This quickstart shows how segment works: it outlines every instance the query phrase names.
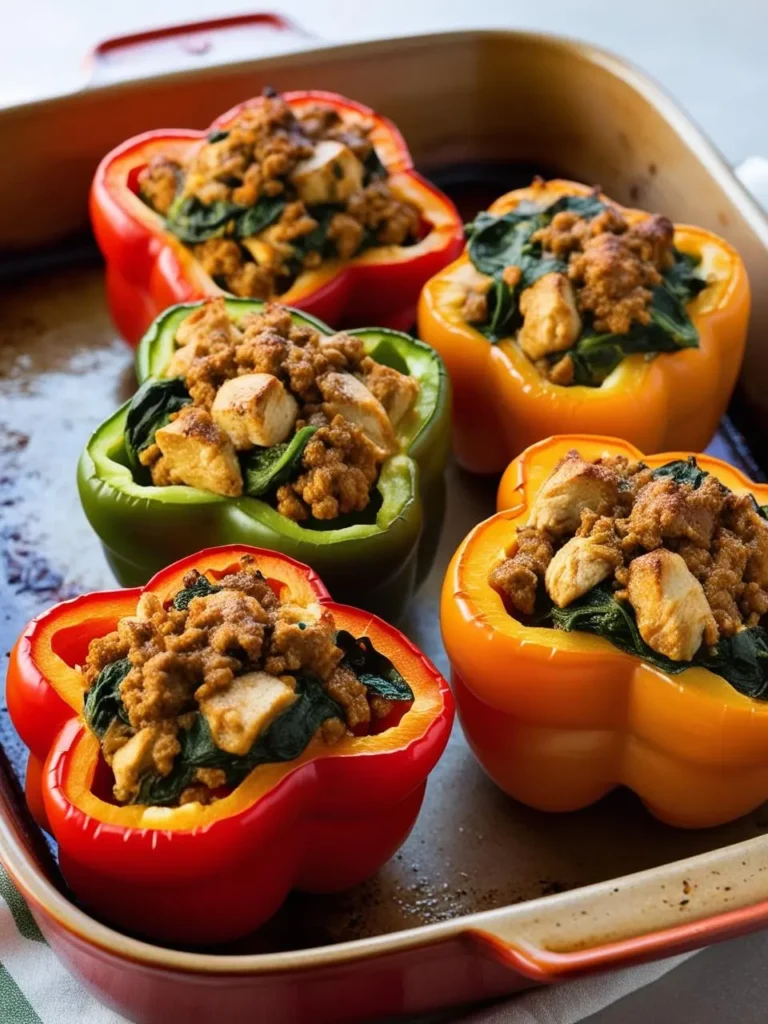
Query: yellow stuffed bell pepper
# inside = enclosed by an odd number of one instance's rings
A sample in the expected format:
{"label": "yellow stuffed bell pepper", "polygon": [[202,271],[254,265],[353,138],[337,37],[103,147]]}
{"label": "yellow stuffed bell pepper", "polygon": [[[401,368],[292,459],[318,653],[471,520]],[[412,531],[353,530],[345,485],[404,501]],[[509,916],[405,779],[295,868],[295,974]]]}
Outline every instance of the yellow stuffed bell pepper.
{"label": "yellow stuffed bell pepper", "polygon": [[[721,824],[747,813],[768,798],[768,634],[756,623],[768,600],[768,523],[764,517],[768,485],[756,485],[731,466],[713,457],[669,453],[645,457],[628,442],[602,437],[571,435],[550,438],[530,447],[509,466],[500,483],[499,512],[473,529],[456,551],[444,581],[441,609],[442,636],[451,662],[456,700],[467,739],[487,773],[510,795],[540,810],[569,811],[588,806],[619,784],[631,788],[655,816],[672,825],[695,828]],[[625,547],[637,539],[625,531],[661,528],[663,548],[638,555],[615,574],[627,587],[631,602],[604,583],[572,601],[590,570],[587,562],[567,564],[567,530],[563,533],[567,488],[576,482],[582,533],[595,532],[609,521],[590,511],[589,480],[605,482],[615,469],[626,476],[618,499],[623,502]],[[499,565],[521,570],[511,559],[527,546],[536,568],[531,539],[553,509],[552,558],[529,616],[509,604],[520,592],[500,589],[495,571]],[[726,611],[717,610],[718,639],[703,594],[719,608],[726,608],[727,586],[719,596],[715,585],[726,547],[738,533],[750,560],[733,558],[727,580],[741,607],[758,609],[730,636]],[[691,577],[689,590],[641,572],[662,560],[681,570],[682,557],[669,548],[683,552],[704,585]],[[722,498],[709,551],[679,537],[682,523],[705,523],[698,542],[705,543],[709,514]],[[653,502],[669,502],[672,494],[686,503],[677,519],[653,516]],[[694,655],[695,635],[683,661],[680,649],[701,626],[704,639]],[[615,631],[599,635],[582,629],[604,629],[607,602]],[[644,498],[634,497],[632,479],[646,487]],[[571,538],[571,548],[590,543],[588,538]],[[566,607],[554,605],[550,592]]]}
{"label": "yellow stuffed bell pepper", "polygon": [[646,451],[703,450],[713,435],[735,385],[744,350],[750,300],[747,274],[737,251],[716,235],[697,227],[671,224],[666,218],[619,206],[583,185],[563,180],[539,181],[501,197],[467,229],[470,241],[461,257],[430,280],[421,293],[418,321],[420,337],[440,352],[453,382],[454,449],[461,464],[473,472],[496,473],[529,445],[555,433],[578,432],[622,436]]}

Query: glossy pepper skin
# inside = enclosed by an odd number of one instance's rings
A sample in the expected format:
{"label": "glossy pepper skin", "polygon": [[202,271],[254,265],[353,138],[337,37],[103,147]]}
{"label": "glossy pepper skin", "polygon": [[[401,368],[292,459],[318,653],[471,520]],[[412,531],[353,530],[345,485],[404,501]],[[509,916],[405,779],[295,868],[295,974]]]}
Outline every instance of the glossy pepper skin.
{"label": "glossy pepper skin", "polygon": [[241,555],[250,553],[276,589],[298,603],[318,602],[331,611],[339,628],[370,639],[393,663],[412,687],[415,700],[376,725],[375,733],[345,737],[332,747],[314,739],[296,761],[260,766],[230,794],[212,805],[189,804],[174,808],[116,805],[102,798],[110,786],[99,783],[99,743],[81,722],[84,683],[75,666],[84,660],[90,640],[114,629],[118,618],[134,613],[141,589],[91,594],[58,605],[28,624],[12,652],[7,687],[10,714],[37,767],[28,775],[27,798],[33,809],[43,804],[51,832],[58,844],[60,867],[70,887],[85,905],[119,927],[159,940],[198,945],[231,940],[259,926],[276,911],[291,889],[330,893],[355,885],[377,871],[404,841],[418,814],[428,776],[446,745],[454,713],[447,683],[421,652],[393,627],[367,613],[334,603],[319,577],[310,568],[276,553],[234,545],[201,552],[161,571],[145,588],[168,601],[182,588],[182,578],[192,567],[219,576],[236,566]]}
{"label": "glossy pepper skin", "polygon": [[[127,404],[96,430],[81,458],[78,471],[80,495],[86,515],[102,541],[108,561],[122,586],[141,585],[163,566],[206,545],[237,542],[275,549],[306,563],[320,573],[339,599],[364,605],[387,618],[399,617],[413,592],[429,571],[438,543],[445,505],[444,470],[450,443],[450,401],[448,376],[438,355],[427,346],[401,333],[378,328],[351,331],[372,351],[383,341],[394,347],[421,385],[416,407],[398,431],[403,451],[385,460],[377,486],[383,500],[374,522],[337,528],[312,529],[286,518],[264,501],[252,497],[227,498],[187,486],[159,487],[138,485],[121,456]],[[177,325],[200,303],[171,308],[156,320],[137,351],[138,381],[160,376],[171,357]],[[264,307],[255,300],[227,299],[227,306],[234,318]],[[317,320],[294,311],[294,319],[327,334],[334,333]]]}
{"label": "glossy pepper skin", "polygon": [[[319,102],[374,122],[371,138],[398,196],[415,204],[422,213],[426,234],[411,246],[379,246],[345,262],[326,260],[317,270],[304,271],[280,300],[337,326],[376,323],[405,331],[413,325],[419,292],[426,281],[458,255],[462,245],[462,222],[451,200],[417,174],[402,136],[392,123],[363,105],[330,92],[304,91],[284,93],[283,98],[297,112]],[[112,315],[119,330],[132,345],[137,343],[157,315],[170,305],[224,293],[177,238],[165,230],[163,220],[138,197],[138,174],[154,155],[163,154],[180,159],[187,158],[211,131],[227,129],[245,110],[263,101],[258,97],[242,103],[220,116],[207,131],[181,130],[150,131],[130,139],[112,151],[100,163],[91,188],[90,210],[93,229],[107,265],[107,292]]]}
{"label": "glossy pepper skin", "polygon": [[[482,279],[469,260],[467,253],[429,281],[421,294],[418,318],[418,335],[442,354],[454,387],[453,442],[458,461],[468,470],[479,473],[499,473],[526,447],[553,434],[567,432],[622,436],[648,453],[674,449],[700,451],[708,445],[725,410],[737,378],[743,356],[750,305],[749,284],[745,268],[737,252],[721,238],[700,228],[677,224],[673,244],[683,252],[701,257],[705,271],[715,276],[714,282],[688,305],[688,312],[699,333],[699,348],[659,354],[650,360],[640,353],[625,358],[600,387],[560,386],[546,380],[511,338],[494,344],[462,318],[462,308],[467,284]],[[586,195],[591,189],[570,181],[554,180],[505,194],[489,208],[497,216],[513,210],[522,199],[548,206],[564,194]],[[630,222],[649,216],[646,212],[618,207]]]}
{"label": "glossy pepper skin", "polygon": [[[505,553],[513,551],[516,527],[526,524],[531,504],[542,483],[571,448],[590,460],[606,455],[625,455],[654,467],[689,454],[676,452],[645,456],[625,440],[568,434],[534,444],[510,464],[500,483],[497,514],[475,527],[456,551],[444,580],[441,608],[442,634],[452,667],[454,694],[465,733],[482,766],[503,790],[529,806],[548,811],[570,811],[588,806],[619,784],[631,788],[655,816],[671,825],[694,828],[713,826],[740,817],[768,799],[768,703],[743,696],[723,678],[699,667],[671,676],[621,651],[601,636],[524,625],[506,612],[500,596],[488,583],[488,574]],[[753,493],[760,503],[768,502],[768,485],[756,485],[731,466],[707,455],[696,455],[700,466],[737,493]]]}

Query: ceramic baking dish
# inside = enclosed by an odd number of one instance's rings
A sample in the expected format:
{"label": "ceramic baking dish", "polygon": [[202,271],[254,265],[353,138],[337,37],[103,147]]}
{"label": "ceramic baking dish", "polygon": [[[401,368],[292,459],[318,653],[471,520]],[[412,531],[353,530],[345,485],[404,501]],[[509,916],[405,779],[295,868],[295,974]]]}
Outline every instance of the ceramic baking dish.
{"label": "ceramic baking dish", "polygon": [[[87,233],[86,193],[96,161],[108,148],[130,135],[150,127],[199,126],[263,86],[333,89],[368,103],[398,121],[420,166],[453,194],[468,214],[538,170],[598,183],[622,202],[634,202],[719,231],[742,251],[754,281],[768,274],[768,224],[711,146],[655,84],[603,51],[553,38],[506,32],[472,32],[328,48],[292,36],[301,52],[101,87],[0,112],[6,159],[0,165],[0,190],[13,197],[0,224],[0,276],[15,278],[1,286],[0,407],[5,426],[0,447],[0,495],[7,581],[0,591],[0,639],[6,652],[25,620],[58,598],[112,584],[99,547],[80,511],[74,483],[74,464],[90,430],[133,388],[131,353],[115,336],[105,307],[102,273]],[[615,792],[587,811],[558,816],[540,814],[507,800],[483,777],[458,730],[431,781],[420,821],[401,853],[371,882],[342,897],[293,896],[267,929],[234,946],[201,952],[158,947],[115,932],[84,914],[68,897],[49,847],[26,813],[18,785],[24,756],[4,711],[0,715],[0,857],[30,904],[45,936],[69,968],[102,999],[136,1021],[327,1022],[351,1021],[434,1010],[712,942],[768,924],[768,816],[763,809],[722,828],[699,832],[675,831],[652,820],[629,793]],[[451,470],[446,525],[436,569],[411,608],[403,627],[443,669],[447,668],[437,623],[437,596],[448,558],[471,524],[493,511],[494,484]],[[759,340],[768,322],[768,299],[757,289],[749,359],[732,415],[749,427],[768,421],[768,358]],[[754,475],[762,472],[743,434],[726,421],[713,449]]]}

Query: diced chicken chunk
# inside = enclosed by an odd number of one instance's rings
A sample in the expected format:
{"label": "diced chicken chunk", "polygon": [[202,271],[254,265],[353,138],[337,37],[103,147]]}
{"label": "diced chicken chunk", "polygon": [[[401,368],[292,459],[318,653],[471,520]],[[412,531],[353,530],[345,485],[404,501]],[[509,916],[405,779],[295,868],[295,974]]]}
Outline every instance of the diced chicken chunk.
{"label": "diced chicken chunk", "polygon": [[638,629],[644,641],[655,651],[676,661],[690,661],[704,640],[709,646],[717,641],[718,634],[717,627],[701,585],[689,570],[681,555],[661,548],[634,559],[630,563],[627,589],[629,600],[636,613]]}
{"label": "diced chicken chunk", "polygon": [[277,716],[293,703],[296,698],[294,687],[277,677],[262,671],[253,671],[237,677],[226,687],[200,703],[200,709],[208,724],[215,744],[221,749],[233,755],[241,756],[246,755],[258,737]]}
{"label": "diced chicken chunk", "polygon": [[241,333],[228,314],[224,299],[216,299],[203,303],[182,320],[176,333],[175,339],[177,346],[184,346],[199,339],[205,341],[206,345],[210,346],[217,341],[234,343]]}
{"label": "diced chicken chunk", "polygon": [[586,509],[597,511],[603,506],[614,506],[618,497],[618,477],[609,467],[585,461],[576,451],[572,449],[539,490],[532,507],[529,524],[539,530],[544,530],[556,537],[575,532],[580,524],[581,512]]}
{"label": "diced chicken chunk", "polygon": [[231,441],[219,428],[206,410],[191,405],[185,407],[173,421],[156,431],[155,442],[163,456],[153,468],[153,474],[161,472],[165,482],[173,484],[184,484],[226,496],[236,497],[242,494],[243,482],[239,464]]}
{"label": "diced chicken chunk", "polygon": [[416,401],[419,393],[419,382],[414,378],[406,375],[388,366],[376,363],[365,376],[364,383],[371,392],[382,404],[393,426],[397,426]]}
{"label": "diced chicken chunk", "polygon": [[348,147],[339,142],[331,140],[322,140],[316,144],[312,155],[298,163],[290,177],[300,198],[306,206],[329,203],[343,203],[362,188],[363,176],[363,165]]}
{"label": "diced chicken chunk", "polygon": [[578,536],[568,541],[554,556],[547,569],[545,579],[547,592],[557,606],[563,608],[586,593],[612,575],[618,561],[616,552],[605,545],[595,542],[593,538]]}
{"label": "diced chicken chunk", "polygon": [[157,729],[146,725],[114,752],[111,765],[115,780],[114,791],[117,799],[125,803],[137,794],[140,777],[154,765],[153,752],[158,733]]}
{"label": "diced chicken chunk", "polygon": [[167,367],[164,373],[165,378],[186,377],[187,374],[195,357],[195,351],[196,347],[194,343],[189,343],[175,350]]}
{"label": "diced chicken chunk", "polygon": [[518,344],[533,362],[551,353],[560,352],[571,348],[578,338],[581,331],[581,320],[577,309],[572,285],[566,276],[560,273],[549,273],[538,279],[531,287],[524,290],[520,297],[520,311],[525,319],[518,335]]}
{"label": "diced chicken chunk", "polygon": [[392,452],[396,447],[395,437],[392,425],[382,404],[361,381],[351,374],[342,372],[331,372],[318,379],[318,386],[324,399],[323,410],[331,420],[335,415],[339,415],[358,426],[373,443],[385,454]]}
{"label": "diced chicken chunk", "polygon": [[241,239],[241,243],[248,251],[259,266],[269,268],[279,272],[296,256],[297,251],[295,247],[281,237],[282,228],[280,224],[276,224],[269,227],[256,236]]}
{"label": "diced chicken chunk", "polygon": [[266,373],[254,373],[228,379],[220,386],[212,405],[211,412],[214,422],[230,439],[236,450],[246,450],[254,446],[268,447],[286,440],[292,432],[298,413],[298,403],[277,377]]}

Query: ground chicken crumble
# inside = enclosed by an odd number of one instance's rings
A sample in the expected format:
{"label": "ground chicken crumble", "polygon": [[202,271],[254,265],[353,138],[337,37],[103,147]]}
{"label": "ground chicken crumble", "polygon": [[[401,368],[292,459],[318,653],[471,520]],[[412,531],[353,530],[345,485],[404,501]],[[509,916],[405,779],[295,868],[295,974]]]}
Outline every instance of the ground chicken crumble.
{"label": "ground chicken crumble", "polygon": [[[533,504],[528,525],[518,529],[515,552],[490,570],[489,582],[504,598],[508,609],[513,615],[533,616],[542,584],[557,607],[566,607],[600,583],[610,582],[617,598],[633,605],[642,637],[654,650],[676,660],[689,660],[702,643],[709,647],[743,629],[758,625],[768,610],[768,524],[758,511],[752,496],[733,493],[710,474],[696,488],[669,477],[654,477],[651,468],[620,456],[588,462],[572,450],[541,488]],[[665,616],[670,628],[660,636]]]}
{"label": "ground chicken crumble", "polygon": [[[102,738],[102,753],[115,775],[114,796],[120,804],[136,798],[143,772],[152,771],[164,777],[171,771],[180,748],[179,731],[190,728],[198,710],[207,717],[215,742],[232,752],[245,754],[253,741],[248,704],[238,703],[236,686],[250,673],[262,673],[257,683],[275,688],[275,710],[289,705],[299,672],[311,672],[343,710],[344,718],[328,718],[317,732],[325,743],[334,743],[343,736],[391,713],[391,702],[369,691],[348,666],[340,663],[344,653],[335,645],[336,627],[332,613],[318,605],[303,606],[281,601],[249,555],[242,557],[239,568],[215,581],[219,591],[192,599],[184,611],[162,603],[157,595],[145,592],[139,600],[135,616],[121,618],[115,631],[92,641],[82,670],[86,686],[91,687],[105,667],[120,659],[129,659],[131,668],[119,687],[128,724],[116,717]],[[194,783],[181,794],[180,803],[212,801],[226,781],[222,769],[198,768]],[[184,577],[184,587],[193,587],[201,575],[194,569]]]}
{"label": "ground chicken crumble", "polygon": [[[163,155],[155,156],[139,175],[139,194],[161,216],[170,216],[178,202],[192,198],[209,209],[213,203],[228,203],[244,209],[253,208],[261,199],[286,200],[278,219],[252,237],[234,239],[231,226],[221,235],[191,245],[195,255],[207,273],[228,291],[237,296],[268,299],[286,290],[301,271],[316,268],[323,261],[326,246],[338,258],[346,261],[367,245],[405,245],[417,240],[422,226],[418,208],[395,196],[380,165],[372,176],[365,168],[375,155],[370,137],[374,124],[353,113],[342,117],[336,109],[320,102],[297,113],[279,96],[268,92],[260,104],[244,109],[230,129],[212,134],[186,165]],[[309,240],[321,225],[317,217],[329,217],[324,240]]]}
{"label": "ground chicken crumble", "polygon": [[171,417],[170,425],[156,431],[154,442],[139,455],[143,465],[149,468],[156,486],[185,483],[229,496],[240,496],[245,487],[236,452],[283,443],[306,426],[317,428],[304,449],[298,474],[276,490],[276,510],[295,521],[326,520],[367,509],[384,459],[398,449],[396,428],[417,400],[419,382],[367,356],[361,339],[341,333],[326,338],[311,326],[295,324],[286,308],[273,304],[236,322],[229,315],[224,299],[215,299],[198,308],[181,323],[176,336],[177,348],[165,376],[181,376],[193,402]]}

